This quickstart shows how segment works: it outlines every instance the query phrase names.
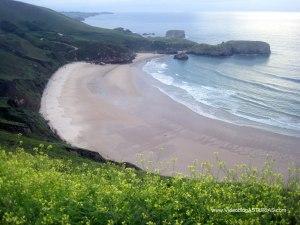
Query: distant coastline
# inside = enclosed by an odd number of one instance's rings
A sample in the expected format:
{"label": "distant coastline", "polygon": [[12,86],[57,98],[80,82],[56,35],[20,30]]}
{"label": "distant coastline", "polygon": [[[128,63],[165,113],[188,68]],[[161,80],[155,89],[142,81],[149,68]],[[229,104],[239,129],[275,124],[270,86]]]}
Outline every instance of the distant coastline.
{"label": "distant coastline", "polygon": [[114,14],[113,12],[109,12],[103,11],[105,12],[60,12],[66,16],[71,18],[82,22],[87,18],[99,15],[107,15]]}

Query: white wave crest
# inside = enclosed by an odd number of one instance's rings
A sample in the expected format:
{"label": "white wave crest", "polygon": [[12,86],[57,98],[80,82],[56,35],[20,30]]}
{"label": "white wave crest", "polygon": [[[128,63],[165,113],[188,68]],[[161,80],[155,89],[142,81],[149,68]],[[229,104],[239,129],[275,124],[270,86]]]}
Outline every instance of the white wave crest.
{"label": "white wave crest", "polygon": [[169,85],[173,85],[174,82],[174,78],[171,77],[161,73],[151,73],[152,77],[153,77],[164,84]]}

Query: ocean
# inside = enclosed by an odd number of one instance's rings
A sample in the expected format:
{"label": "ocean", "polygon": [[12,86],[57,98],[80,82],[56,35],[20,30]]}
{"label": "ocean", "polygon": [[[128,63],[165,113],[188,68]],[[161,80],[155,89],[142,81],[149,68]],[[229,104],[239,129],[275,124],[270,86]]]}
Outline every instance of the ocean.
{"label": "ocean", "polygon": [[160,82],[157,88],[176,101],[187,106],[192,110],[204,116],[243,126],[250,126],[287,135],[300,137],[300,12],[201,12],[199,13],[117,13],[110,15],[101,15],[88,18],[85,22],[91,25],[107,28],[123,27],[140,34],[153,32],[158,36],[163,36],[168,29],[181,29],[186,31],[187,38],[196,42],[215,44],[230,40],[255,40],[268,42],[271,46],[272,53],[270,57],[254,56],[236,56],[223,58],[198,56],[190,56],[189,61],[178,61],[168,56],[148,62],[143,68],[145,72]]}

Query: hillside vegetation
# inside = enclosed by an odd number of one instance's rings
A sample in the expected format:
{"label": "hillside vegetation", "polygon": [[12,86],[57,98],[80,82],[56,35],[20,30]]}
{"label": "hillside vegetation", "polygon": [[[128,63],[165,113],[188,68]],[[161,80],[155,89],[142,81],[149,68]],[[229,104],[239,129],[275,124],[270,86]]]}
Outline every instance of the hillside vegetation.
{"label": "hillside vegetation", "polygon": [[75,155],[63,156],[56,158],[48,155],[55,147],[43,144],[31,149],[24,148],[20,145],[9,150],[0,147],[0,224],[7,224],[132,224],[232,224],[297,224],[299,220],[299,207],[300,187],[298,182],[291,177],[288,183],[284,183],[278,174],[272,172],[270,164],[266,164],[264,170],[260,172],[242,165],[231,171],[226,169],[223,163],[219,161],[219,169],[228,174],[221,183],[211,173],[211,166],[205,163],[200,166],[201,174],[195,166],[190,167],[192,178],[186,178],[179,175],[172,178],[164,177],[110,164],[101,164],[83,159]]}
{"label": "hillside vegetation", "polygon": [[61,66],[69,62],[76,61],[81,61],[115,63],[127,63],[132,61],[135,56],[135,52],[142,51],[154,51],[167,52],[179,50],[188,45],[192,45],[195,43],[185,40],[147,39],[137,34],[120,29],[113,30],[107,29],[103,29],[90,26],[49,9],[11,0],[0,0],[0,7],[0,118],[0,128],[15,133],[21,132],[28,135],[46,139],[56,139],[55,135],[51,132],[46,123],[40,116],[38,112],[42,93],[47,82],[51,75]]}

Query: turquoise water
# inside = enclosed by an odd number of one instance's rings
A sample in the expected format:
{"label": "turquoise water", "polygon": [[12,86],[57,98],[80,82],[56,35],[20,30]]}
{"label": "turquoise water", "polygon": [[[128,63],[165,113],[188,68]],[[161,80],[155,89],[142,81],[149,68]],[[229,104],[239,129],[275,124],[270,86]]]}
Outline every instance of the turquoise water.
{"label": "turquoise water", "polygon": [[251,56],[237,56],[225,58],[217,58],[197,56],[190,56],[189,60],[185,62],[173,60],[171,56],[153,60],[145,65],[143,69],[151,76],[160,81],[158,88],[175,100],[185,105],[194,111],[202,115],[240,125],[252,126],[271,131],[299,137],[300,133],[300,13],[266,12],[219,13],[196,13],[192,14],[176,13],[126,13],[110,15],[104,15],[88,18],[86,22],[92,25],[109,28],[124,27],[138,33],[153,32],[157,35],[163,35],[168,29],[185,29],[188,39],[200,42],[211,43],[218,43],[229,40],[258,40],[270,43],[272,52],[271,57]]}

